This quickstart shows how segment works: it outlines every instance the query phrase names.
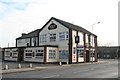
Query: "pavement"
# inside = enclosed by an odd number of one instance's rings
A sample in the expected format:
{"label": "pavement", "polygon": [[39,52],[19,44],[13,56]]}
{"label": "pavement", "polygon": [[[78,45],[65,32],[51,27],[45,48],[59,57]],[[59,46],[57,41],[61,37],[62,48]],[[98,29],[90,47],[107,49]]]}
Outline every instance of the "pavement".
{"label": "pavement", "polygon": [[91,62],[89,63],[85,63],[71,64],[64,64],[60,65],[56,64],[46,64],[48,65],[45,64],[41,66],[35,66],[31,68],[28,67],[27,69],[27,67],[23,68],[18,68],[10,69],[4,70],[3,68],[1,73],[0,71],[0,75],[1,74],[16,73],[24,72],[33,71],[39,71],[49,69],[57,68],[66,67],[78,65],[78,66],[87,65],[98,64],[105,63],[108,61],[101,60],[100,61],[92,63]]}

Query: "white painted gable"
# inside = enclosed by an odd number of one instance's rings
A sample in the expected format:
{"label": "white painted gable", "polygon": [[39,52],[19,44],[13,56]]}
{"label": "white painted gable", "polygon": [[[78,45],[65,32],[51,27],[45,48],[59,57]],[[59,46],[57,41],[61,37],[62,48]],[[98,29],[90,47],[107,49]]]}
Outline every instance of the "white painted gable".
{"label": "white painted gable", "polygon": [[[39,34],[39,39],[40,37],[40,35],[47,34],[47,42],[40,42],[40,38],[39,41],[39,45],[58,45],[58,46],[63,48],[68,46],[68,40],[62,41],[59,40],[59,33],[62,32],[69,32],[69,29],[67,28],[63,25],[53,19],[51,19],[51,21],[43,28]],[[49,38],[50,40],[49,35],[52,33],[56,33],[56,41],[52,42],[50,42]],[[48,28],[50,25],[51,24],[53,23],[58,26],[57,27],[56,29],[49,30]]]}
{"label": "white painted gable", "polygon": [[[68,28],[67,28],[58,22],[53,19],[43,28],[43,29],[39,34],[54,33],[63,32],[64,31],[68,31]],[[52,24],[53,23],[57,25],[57,28],[52,30],[49,30],[48,28],[50,24]]]}

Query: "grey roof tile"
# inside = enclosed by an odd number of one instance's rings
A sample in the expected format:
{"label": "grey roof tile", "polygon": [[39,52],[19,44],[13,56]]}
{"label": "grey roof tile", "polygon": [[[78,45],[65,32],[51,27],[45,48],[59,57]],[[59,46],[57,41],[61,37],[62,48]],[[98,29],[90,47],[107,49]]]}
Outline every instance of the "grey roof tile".
{"label": "grey roof tile", "polygon": [[52,19],[56,20],[58,22],[68,28],[74,30],[78,31],[89,34],[96,36],[96,35],[85,29],[80,26],[76,25],[73,24],[59,19],[52,17]]}
{"label": "grey roof tile", "polygon": [[42,29],[37,29],[29,33],[17,38],[17,39],[21,39],[33,37],[37,37],[39,33],[41,30]]}
{"label": "grey roof tile", "polygon": [[70,29],[78,31],[89,34],[96,36],[96,35],[85,29],[79,26],[73,24],[59,19],[53,17],[40,29],[35,30],[27,34],[17,38],[17,39],[21,39],[33,37],[37,37],[40,31],[53,19],[55,20],[66,27]]}

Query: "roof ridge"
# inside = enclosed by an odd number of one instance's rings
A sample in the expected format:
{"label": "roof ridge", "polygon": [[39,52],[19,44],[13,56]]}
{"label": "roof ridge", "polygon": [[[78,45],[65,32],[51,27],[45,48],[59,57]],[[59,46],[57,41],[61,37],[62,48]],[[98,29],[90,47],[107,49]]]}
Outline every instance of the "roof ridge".
{"label": "roof ridge", "polygon": [[[17,39],[24,38],[28,38],[32,36],[36,36],[41,30],[41,27],[40,29],[36,29],[20,37],[16,38]],[[32,34],[34,35],[29,35]]]}
{"label": "roof ridge", "polygon": [[28,33],[27,34],[34,32],[38,30],[39,30],[41,29],[36,29]]}
{"label": "roof ridge", "polygon": [[53,17],[51,18],[55,19],[60,20],[62,21],[70,24],[76,26],[83,28],[83,27],[80,26],[69,22],[63,20]]}
{"label": "roof ridge", "polygon": [[[68,27],[67,24],[72,25],[72,28],[80,28],[80,29],[78,29],[77,31],[80,31],[81,28],[81,30],[82,32],[85,31],[87,33],[97,36],[94,34],[92,32],[88,31],[88,30],[80,26],[69,22],[67,22],[63,20],[54,17],[51,18],[59,22],[60,23],[67,26]],[[66,24],[66,23],[68,23]],[[62,23],[63,22],[63,23]],[[65,23],[65,24],[64,23]],[[74,27],[73,26],[74,26]]]}

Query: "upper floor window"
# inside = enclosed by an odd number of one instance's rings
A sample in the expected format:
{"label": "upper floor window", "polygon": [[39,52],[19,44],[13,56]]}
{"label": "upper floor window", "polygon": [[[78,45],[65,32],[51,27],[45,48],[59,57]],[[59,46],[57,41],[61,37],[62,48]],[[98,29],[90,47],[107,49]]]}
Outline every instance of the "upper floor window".
{"label": "upper floor window", "polygon": [[25,39],[25,42],[28,43],[29,43],[29,39]]}
{"label": "upper floor window", "polygon": [[32,40],[32,46],[37,46],[37,37],[33,37]]}
{"label": "upper floor window", "polygon": [[17,40],[19,44],[20,42],[21,44],[22,40]]}
{"label": "upper floor window", "polygon": [[33,38],[33,43],[36,42],[36,37]]}
{"label": "upper floor window", "polygon": [[59,40],[61,41],[68,40],[68,32],[60,32],[59,35]]}
{"label": "upper floor window", "polygon": [[50,34],[50,42],[56,41],[56,35],[57,34],[54,33]]}
{"label": "upper floor window", "polygon": [[66,40],[68,40],[69,36],[68,32],[66,32]]}
{"label": "upper floor window", "polygon": [[42,34],[44,35],[40,35],[40,42],[47,42],[47,34]]}

